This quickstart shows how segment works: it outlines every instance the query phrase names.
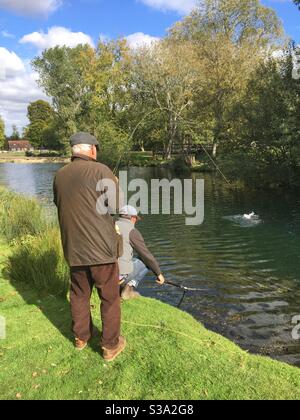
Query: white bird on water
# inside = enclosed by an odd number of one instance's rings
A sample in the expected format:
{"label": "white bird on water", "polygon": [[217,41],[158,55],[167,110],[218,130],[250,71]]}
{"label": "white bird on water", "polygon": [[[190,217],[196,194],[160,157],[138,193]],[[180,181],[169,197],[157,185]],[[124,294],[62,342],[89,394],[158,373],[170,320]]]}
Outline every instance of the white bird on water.
{"label": "white bird on water", "polygon": [[253,212],[249,214],[244,214],[244,216],[243,217],[248,220],[250,220],[255,217],[255,213]]}

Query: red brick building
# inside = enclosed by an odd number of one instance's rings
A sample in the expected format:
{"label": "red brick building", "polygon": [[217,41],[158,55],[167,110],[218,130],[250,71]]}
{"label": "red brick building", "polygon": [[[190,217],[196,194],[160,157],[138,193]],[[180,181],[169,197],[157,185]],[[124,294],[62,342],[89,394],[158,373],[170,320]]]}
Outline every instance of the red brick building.
{"label": "red brick building", "polygon": [[8,147],[9,151],[14,152],[23,152],[30,151],[34,150],[34,149],[29,141],[25,140],[11,140],[9,141],[8,142]]}

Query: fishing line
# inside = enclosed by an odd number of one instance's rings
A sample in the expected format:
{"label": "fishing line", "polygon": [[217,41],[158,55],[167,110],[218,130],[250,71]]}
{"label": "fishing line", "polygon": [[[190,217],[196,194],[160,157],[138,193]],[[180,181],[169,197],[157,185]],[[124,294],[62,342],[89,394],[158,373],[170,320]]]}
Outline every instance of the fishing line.
{"label": "fishing line", "polygon": [[[128,141],[131,141],[137,130],[142,123],[151,115],[161,109],[157,108],[153,110],[144,115],[143,117],[138,123],[128,138]],[[125,150],[121,155],[113,172],[116,175],[122,160],[126,152]]]}
{"label": "fishing line", "polygon": [[[190,126],[191,122],[188,121],[179,115],[174,111],[166,107],[160,107],[153,110],[144,115],[142,119],[138,123],[134,129],[128,137],[128,141],[132,140],[135,133],[142,123],[151,115],[159,111],[164,111],[173,113],[178,118],[182,121],[185,126],[186,124],[189,131],[191,135],[197,140],[197,144],[199,144],[202,148],[214,166],[221,175],[227,184],[230,185],[232,184],[230,182],[223,172],[219,166],[207,150],[200,138],[196,133]],[[125,150],[121,155],[113,172],[116,175],[122,160],[126,152]]]}
{"label": "fishing line", "polygon": [[144,328],[150,328],[160,330],[164,330],[174,334],[182,336],[197,343],[202,345],[205,341],[199,340],[186,334],[179,331],[174,330],[167,328],[163,326],[146,324],[142,324],[134,322],[123,320],[122,323],[136,326]]}
{"label": "fishing line", "polygon": [[177,308],[180,308],[182,304],[183,303],[187,293],[190,292],[201,292],[205,291],[203,289],[191,288],[178,284],[172,281],[165,281],[165,284],[171,286],[175,287],[181,290],[183,290],[183,295],[178,305],[177,304]]}
{"label": "fishing line", "polygon": [[[209,348],[216,345],[220,347],[222,349],[226,350],[226,352],[232,354],[236,356],[236,353],[224,346],[219,342],[217,342],[217,338],[216,336],[213,342],[211,341],[198,339],[194,337],[180,331],[178,331],[159,325],[143,324],[130,321],[123,320],[122,323],[138,327],[145,328],[149,328],[158,330],[162,330],[181,336],[185,338],[193,341],[198,344],[203,345],[203,344],[207,346]],[[250,357],[248,353],[244,352],[246,354],[241,354],[241,356],[245,356],[245,358],[246,358]],[[223,339],[220,335],[220,340]],[[204,356],[200,356],[205,358],[207,358]]]}
{"label": "fishing line", "polygon": [[183,294],[183,295],[177,307],[178,307],[178,310],[180,308],[183,303],[187,292],[185,290]]}
{"label": "fishing line", "polygon": [[189,132],[190,130],[191,135],[195,137],[198,141],[197,145],[198,144],[200,144],[205,153],[213,164],[217,170],[221,175],[228,185],[231,185],[230,181],[228,179],[225,175],[224,173],[216,162],[212,157],[210,153],[208,152],[206,148],[200,140],[199,142],[200,138],[199,137],[195,132],[189,125],[188,127]]}

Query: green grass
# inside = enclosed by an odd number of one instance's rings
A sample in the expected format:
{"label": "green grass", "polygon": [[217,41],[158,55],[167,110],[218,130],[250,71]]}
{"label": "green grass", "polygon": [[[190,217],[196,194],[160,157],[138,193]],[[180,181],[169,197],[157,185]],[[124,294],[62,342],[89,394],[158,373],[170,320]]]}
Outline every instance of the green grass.
{"label": "green grass", "polygon": [[152,152],[130,152],[127,159],[126,165],[133,167],[157,167],[166,165],[167,161],[165,160],[161,157],[154,158]]}
{"label": "green grass", "polygon": [[69,161],[69,157],[63,153],[57,152],[44,153],[42,152],[36,151],[34,152],[27,152],[29,153],[21,152],[12,152],[4,153],[0,154],[0,163],[42,163],[47,162],[64,163]]}
{"label": "green grass", "polygon": [[34,199],[29,199],[24,196],[11,192],[4,188],[0,187],[0,222],[1,234],[10,242],[21,238],[27,235],[37,235],[40,233],[45,231],[47,224],[46,215],[40,204]]}
{"label": "green grass", "polygon": [[19,284],[24,283],[28,283],[38,290],[42,290],[55,295],[65,297],[69,288],[69,268],[65,261],[62,249],[60,236],[58,228],[47,227],[42,233],[34,236],[26,236],[20,239],[13,244],[12,250],[7,263],[6,272],[12,282]]}
{"label": "green grass", "polygon": [[11,280],[16,283],[28,283],[38,290],[42,290],[60,296],[65,296],[69,287],[69,269],[65,261],[61,244],[59,228],[51,215],[48,215],[39,202],[33,199],[29,199],[24,196],[11,192],[4,188],[0,188],[0,229],[1,235],[11,246],[11,252],[7,264],[6,270]]}
{"label": "green grass", "polygon": [[5,153],[0,153],[0,159],[3,158],[9,158],[24,157],[26,156],[25,152],[9,152]]}
{"label": "green grass", "polygon": [[204,156],[201,161],[196,161],[196,164],[190,168],[186,166],[183,162],[182,156],[175,156],[170,160],[163,159],[163,157],[161,156],[154,158],[152,152],[140,152],[130,152],[128,156],[128,160],[127,165],[137,167],[170,167],[174,170],[178,172],[198,172],[200,173],[213,172],[215,168],[213,166],[211,162],[208,158]]}
{"label": "green grass", "polygon": [[[0,229],[7,242],[0,242],[0,315],[7,319],[7,339],[0,342],[0,399],[219,399],[300,399],[300,370],[266,358],[251,356],[226,339],[208,331],[189,315],[158,301],[143,298],[123,305],[123,333],[129,342],[126,352],[110,366],[101,359],[99,344],[100,335],[92,341],[87,350],[79,354],[75,352],[70,327],[71,323],[69,303],[65,295],[69,280],[68,269],[63,258],[58,229],[46,220],[39,204],[2,189],[0,193]],[[99,316],[99,301],[93,296],[93,316],[100,331],[101,327]]]}
{"label": "green grass", "polygon": [[[7,321],[7,339],[0,342],[0,399],[48,399],[111,399],[273,399],[300,399],[300,371],[296,368],[262,357],[251,356],[226,339],[208,331],[189,315],[169,306],[154,300],[143,298],[123,305],[123,333],[128,341],[128,346],[124,354],[112,364],[106,364],[101,358],[98,345],[99,337],[94,339],[84,352],[78,353],[74,351],[70,329],[70,314],[68,300],[52,296],[45,292],[39,293],[26,283],[10,283],[2,273],[0,277],[0,315],[5,316]],[[6,245],[0,245],[1,266],[2,270],[11,252]],[[93,302],[93,313],[96,324],[100,330],[98,302],[95,296]]]}

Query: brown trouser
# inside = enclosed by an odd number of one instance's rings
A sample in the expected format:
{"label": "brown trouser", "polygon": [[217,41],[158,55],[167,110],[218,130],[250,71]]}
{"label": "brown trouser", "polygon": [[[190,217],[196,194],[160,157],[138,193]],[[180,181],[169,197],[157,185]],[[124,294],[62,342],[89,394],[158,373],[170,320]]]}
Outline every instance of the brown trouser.
{"label": "brown trouser", "polygon": [[92,337],[93,331],[93,323],[91,313],[90,303],[93,287],[96,286],[101,302],[101,314],[103,327],[101,345],[108,349],[114,349],[118,344],[120,335],[121,313],[121,306],[119,288],[119,273],[118,264],[110,264],[96,266],[71,268],[71,293],[70,298],[73,323],[73,330],[75,337],[86,342]]}

